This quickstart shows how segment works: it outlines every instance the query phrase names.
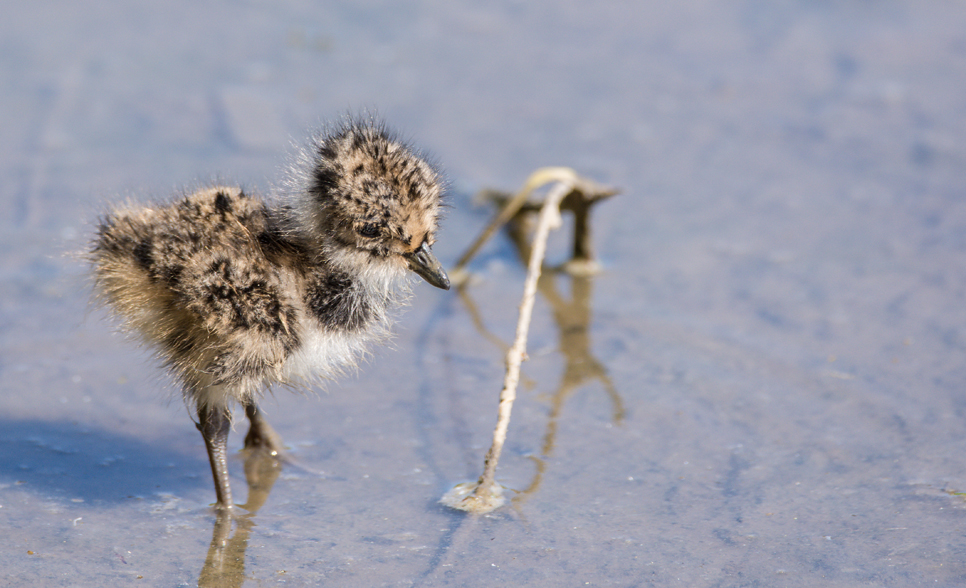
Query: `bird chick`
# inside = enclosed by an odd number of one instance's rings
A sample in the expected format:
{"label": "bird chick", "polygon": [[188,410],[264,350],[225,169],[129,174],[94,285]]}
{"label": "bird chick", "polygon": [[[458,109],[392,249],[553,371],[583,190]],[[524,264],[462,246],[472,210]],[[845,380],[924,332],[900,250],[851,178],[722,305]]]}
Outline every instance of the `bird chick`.
{"label": "bird chick", "polygon": [[391,311],[406,294],[409,270],[438,288],[449,289],[449,278],[432,252],[443,187],[439,173],[407,145],[373,121],[350,120],[314,139],[291,174],[288,193],[272,206],[234,186],[204,189],[164,205],[128,206],[115,209],[101,219],[90,251],[97,292],[129,328],[153,348],[182,386],[185,397],[195,410],[211,463],[218,508],[230,509],[233,505],[228,475],[226,449],[232,406],[240,403],[251,423],[245,447],[262,446],[278,453],[282,443],[256,406],[260,392],[272,384],[299,385],[318,378],[332,378],[353,365],[369,344],[388,335]]}

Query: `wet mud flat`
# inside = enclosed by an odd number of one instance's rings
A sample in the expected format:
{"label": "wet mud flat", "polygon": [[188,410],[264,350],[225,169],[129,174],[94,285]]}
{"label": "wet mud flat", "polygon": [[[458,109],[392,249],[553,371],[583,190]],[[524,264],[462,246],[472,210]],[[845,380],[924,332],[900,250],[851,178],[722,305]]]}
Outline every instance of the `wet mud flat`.
{"label": "wet mud flat", "polygon": [[[6,585],[99,585],[126,581],[157,585],[536,585],[565,583],[620,586],[817,585],[961,585],[966,575],[963,370],[964,323],[964,108],[966,16],[961,9],[906,2],[834,5],[742,3],[724,6],[618,8],[427,5],[406,12],[362,7],[183,7],[178,19],[106,2],[79,12],[22,6],[3,23],[5,77],[2,116],[0,277],[0,582]],[[90,308],[83,264],[62,252],[82,248],[105,201],[161,197],[216,176],[268,191],[288,143],[322,118],[368,104],[438,157],[453,181],[449,208],[435,251],[449,267],[492,212],[470,201],[481,187],[513,190],[536,166],[566,165],[623,191],[594,212],[594,244],[605,271],[588,279],[548,273],[539,290],[520,392],[498,474],[511,503],[487,516],[469,517],[437,504],[446,489],[478,476],[494,422],[506,344],[511,340],[524,273],[511,240],[501,234],[469,267],[477,277],[462,295],[417,288],[390,347],[377,350],[360,374],[302,396],[278,389],[263,407],[289,448],[292,464],[244,459],[239,429],[232,436],[232,482],[255,513],[224,526],[213,514],[210,476],[202,442],[179,398],[148,356],[115,334],[102,311]],[[551,238],[550,265],[566,260],[567,238]]]}

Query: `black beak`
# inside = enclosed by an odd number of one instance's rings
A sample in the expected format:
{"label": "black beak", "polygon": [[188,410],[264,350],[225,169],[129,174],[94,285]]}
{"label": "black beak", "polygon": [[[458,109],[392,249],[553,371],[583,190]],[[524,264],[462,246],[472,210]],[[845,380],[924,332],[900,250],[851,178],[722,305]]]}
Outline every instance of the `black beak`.
{"label": "black beak", "polygon": [[407,256],[409,265],[409,269],[424,279],[430,284],[436,287],[446,290],[450,289],[450,280],[440,263],[433,254],[428,244],[424,241],[420,247]]}

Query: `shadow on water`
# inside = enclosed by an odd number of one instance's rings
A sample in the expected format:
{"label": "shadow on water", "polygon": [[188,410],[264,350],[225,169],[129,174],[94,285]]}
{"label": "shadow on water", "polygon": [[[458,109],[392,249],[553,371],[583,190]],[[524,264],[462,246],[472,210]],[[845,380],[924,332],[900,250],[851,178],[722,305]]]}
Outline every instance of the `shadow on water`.
{"label": "shadow on water", "polygon": [[31,420],[0,420],[0,480],[25,487],[45,497],[68,500],[82,500],[88,504],[113,503],[154,494],[161,490],[177,493],[195,489],[209,483],[206,477],[194,474],[207,472],[206,463],[160,445],[152,445],[141,440],[72,422]]}
{"label": "shadow on water", "polygon": [[[65,500],[81,500],[90,505],[120,502],[156,494],[160,490],[176,494],[212,484],[207,476],[208,463],[137,439],[69,422],[30,420],[18,421],[0,420],[0,482],[21,486],[46,498]],[[211,541],[198,584],[205,587],[226,587],[241,586],[245,578],[245,554],[255,515],[264,504],[282,469],[280,460],[265,449],[243,450],[245,476],[248,484],[248,500],[232,514],[217,513]]]}

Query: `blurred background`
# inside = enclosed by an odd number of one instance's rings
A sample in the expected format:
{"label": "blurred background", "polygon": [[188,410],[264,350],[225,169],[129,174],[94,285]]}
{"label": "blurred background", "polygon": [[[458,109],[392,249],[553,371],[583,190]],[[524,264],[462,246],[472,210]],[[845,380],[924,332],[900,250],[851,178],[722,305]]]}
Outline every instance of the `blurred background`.
{"label": "blurred background", "polygon": [[[95,585],[142,578],[149,585],[415,585],[814,586],[962,585],[966,580],[966,399],[963,394],[966,329],[966,6],[901,0],[692,2],[669,3],[450,3],[172,2],[7,3],[0,27],[0,571],[3,585]],[[471,199],[482,188],[514,190],[539,166],[564,165],[623,192],[594,208],[594,244],[605,270],[593,279],[547,278],[538,300],[524,382],[498,476],[514,502],[489,516],[474,519],[436,504],[444,491],[479,474],[495,416],[503,366],[498,339],[511,340],[524,274],[509,239],[495,239],[471,265],[477,281],[461,296],[419,285],[391,348],[378,350],[360,374],[306,396],[279,390],[264,405],[298,465],[285,466],[261,510],[227,530],[216,525],[204,446],[177,394],[147,354],[115,334],[104,312],[91,306],[83,252],[96,218],[111,201],[162,199],[219,180],[271,195],[294,148],[327,121],[366,110],[377,114],[437,160],[450,180],[449,210],[435,252],[450,267],[492,213]],[[568,226],[551,242],[550,263],[566,259]],[[239,499],[245,495],[241,459],[230,464]]]}

